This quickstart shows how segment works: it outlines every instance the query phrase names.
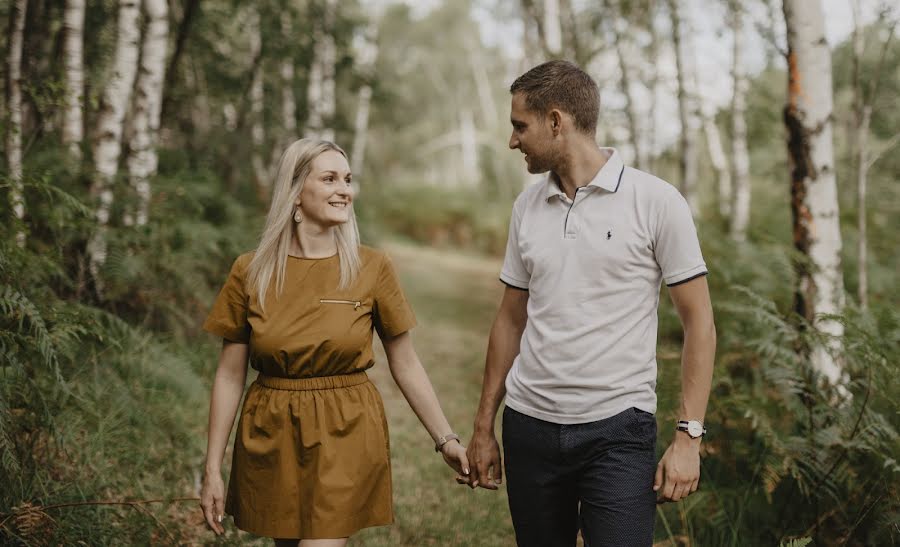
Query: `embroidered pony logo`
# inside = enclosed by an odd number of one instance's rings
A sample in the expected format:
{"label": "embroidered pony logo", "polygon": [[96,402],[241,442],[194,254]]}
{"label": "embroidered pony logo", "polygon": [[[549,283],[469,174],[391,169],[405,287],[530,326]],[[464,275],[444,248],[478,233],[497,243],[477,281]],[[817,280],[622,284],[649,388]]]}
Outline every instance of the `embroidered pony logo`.
{"label": "embroidered pony logo", "polygon": [[608,231],[607,234],[606,238],[607,240],[611,239],[612,235],[611,231]]}

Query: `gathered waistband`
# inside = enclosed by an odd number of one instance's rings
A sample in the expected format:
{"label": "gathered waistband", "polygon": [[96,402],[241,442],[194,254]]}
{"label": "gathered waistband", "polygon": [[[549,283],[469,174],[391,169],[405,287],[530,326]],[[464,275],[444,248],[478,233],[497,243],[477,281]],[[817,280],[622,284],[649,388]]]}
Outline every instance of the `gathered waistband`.
{"label": "gathered waistband", "polygon": [[289,378],[268,376],[261,373],[257,376],[255,382],[261,386],[279,390],[300,391],[330,389],[354,386],[369,382],[368,376],[364,370],[350,374],[303,378]]}

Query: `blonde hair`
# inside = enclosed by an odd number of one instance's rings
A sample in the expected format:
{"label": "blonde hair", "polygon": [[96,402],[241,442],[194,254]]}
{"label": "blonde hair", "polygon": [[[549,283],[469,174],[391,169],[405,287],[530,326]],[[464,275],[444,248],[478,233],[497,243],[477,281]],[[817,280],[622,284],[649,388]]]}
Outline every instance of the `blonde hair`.
{"label": "blonde hair", "polygon": [[[347,154],[337,145],[329,141],[314,139],[300,139],[288,146],[281,157],[274,183],[272,200],[261,239],[248,269],[249,289],[257,292],[260,307],[264,309],[266,293],[274,274],[277,296],[283,292],[287,260],[295,226],[293,218],[294,206],[306,180],[311,173],[313,160],[324,152],[331,150],[338,152],[346,158]],[[351,204],[348,222],[336,227],[335,231],[340,267],[339,288],[344,289],[354,282],[360,271],[359,233],[355,215]]]}

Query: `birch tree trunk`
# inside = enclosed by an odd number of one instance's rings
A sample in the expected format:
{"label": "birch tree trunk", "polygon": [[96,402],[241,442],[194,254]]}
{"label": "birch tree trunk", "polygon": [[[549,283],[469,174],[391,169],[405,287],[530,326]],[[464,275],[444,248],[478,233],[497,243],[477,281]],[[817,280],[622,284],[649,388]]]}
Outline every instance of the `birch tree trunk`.
{"label": "birch tree trunk", "polygon": [[553,56],[558,56],[562,51],[562,37],[559,0],[544,0],[543,24],[546,47],[549,54]]}
{"label": "birch tree trunk", "polygon": [[[281,63],[280,72],[282,91],[282,110],[281,114],[283,127],[283,134],[282,143],[284,148],[290,144],[296,136],[297,127],[296,110],[296,102],[294,92],[294,85],[295,73],[294,66],[295,60],[292,55],[287,54]],[[283,13],[281,20],[282,37],[287,41],[293,37],[293,16],[289,13]]]}
{"label": "birch tree trunk", "polygon": [[249,30],[250,50],[253,66],[250,94],[251,140],[252,145],[251,162],[256,190],[260,201],[264,203],[268,201],[270,194],[271,183],[267,166],[262,154],[265,143],[264,112],[263,62],[261,58],[262,50],[262,43],[260,15],[256,6],[251,6],[248,26]]}
{"label": "birch tree trunk", "polygon": [[732,18],[733,44],[733,92],[731,106],[731,135],[733,200],[732,201],[729,232],[734,241],[745,241],[749,222],[751,195],[749,172],[750,166],[746,122],[746,97],[748,89],[748,78],[743,67],[744,58],[743,15],[740,0],[733,0],[730,6]]}
{"label": "birch tree trunk", "polygon": [[6,83],[8,118],[6,137],[6,159],[9,172],[10,183],[9,198],[13,213],[19,224],[16,231],[16,242],[19,247],[24,247],[25,243],[24,221],[25,209],[23,190],[22,147],[21,143],[22,125],[22,57],[27,0],[15,0],[11,6],[8,49],[7,54],[7,79]]}
{"label": "birch tree trunk", "polygon": [[611,8],[610,3],[606,1],[605,5],[610,9],[610,16],[613,20],[610,25],[621,72],[620,85],[626,100],[625,112],[629,128],[631,145],[633,149],[636,165],[640,170],[647,171],[646,158],[640,143],[641,133],[638,126],[638,117],[636,105],[633,97],[631,73],[628,57],[629,53],[625,48],[632,43],[624,37],[628,34],[627,23],[624,18],[615,14]]}
{"label": "birch tree trunk", "polygon": [[478,181],[478,171],[477,138],[472,110],[467,106],[460,109],[459,120],[460,125],[458,134],[460,141],[460,160],[462,180],[463,184],[470,186],[474,186]]}
{"label": "birch tree trunk", "polygon": [[168,8],[166,0],[143,0],[147,21],[143,39],[139,74],[136,82],[131,121],[131,136],[129,144],[129,154],[126,161],[130,183],[135,190],[138,200],[137,211],[134,219],[129,211],[123,219],[126,226],[135,223],[139,226],[147,225],[151,193],[150,178],[156,174],[158,165],[157,146],[159,134],[161,108],[163,97],[163,87],[168,35]]}
{"label": "birch tree trunk", "polygon": [[307,102],[309,111],[305,135],[333,141],[335,133],[331,127],[335,111],[335,74],[336,48],[333,34],[336,6],[336,0],[324,0],[324,13],[320,23],[314,30],[314,56],[311,67],[307,93]]}
{"label": "birch tree trunk", "polygon": [[723,218],[728,218],[731,212],[732,188],[731,174],[720,136],[714,113],[708,112],[704,115],[703,126],[711,163],[717,177],[717,202],[719,211]]}
{"label": "birch tree trunk", "polygon": [[99,269],[106,260],[107,250],[107,230],[113,198],[113,184],[117,173],[120,156],[124,119],[134,83],[138,63],[140,30],[138,23],[140,13],[139,2],[135,0],[119,0],[116,52],[113,73],[104,91],[92,149],[96,171],[90,189],[91,194],[98,202],[96,211],[97,227],[87,247],[90,272],[94,278],[98,294],[102,294],[103,284],[99,277]]}
{"label": "birch tree trunk", "polygon": [[378,51],[377,39],[379,19],[373,15],[362,33],[358,50],[358,70],[363,80],[363,84],[358,91],[357,106],[354,128],[354,137],[351,154],[351,170],[354,174],[354,180],[359,181],[362,174],[364,164],[372,90],[371,82],[374,75]]}
{"label": "birch tree trunk", "polygon": [[688,202],[693,213],[697,214],[698,208],[695,186],[697,176],[696,155],[696,138],[691,118],[693,102],[687,87],[687,70],[685,56],[685,48],[682,42],[682,23],[676,0],[668,0],[668,4],[672,23],[672,34],[676,61],[678,92],[679,115],[681,127],[680,141],[679,184],[681,192]]}
{"label": "birch tree trunk", "polygon": [[[868,170],[876,158],[870,158],[868,140],[874,102],[877,98],[886,55],[888,51],[898,23],[896,19],[890,27],[887,38],[883,40],[878,64],[874,76],[874,83],[870,83],[868,95],[864,91],[861,76],[861,65],[865,48],[865,41],[860,23],[860,6],[858,1],[852,1],[851,5],[854,19],[853,42],[853,83],[855,120],[855,136],[851,139],[855,144],[857,171],[858,237],[857,249],[858,299],[861,309],[868,309],[867,240],[867,184]],[[878,20],[882,21],[889,12],[884,10]]]}
{"label": "birch tree trunk", "polygon": [[784,109],[791,180],[791,201],[794,243],[805,259],[797,263],[798,284],[795,295],[796,312],[830,337],[829,343],[809,348],[811,366],[834,384],[841,384],[843,380],[842,368],[837,355],[842,346],[843,325],[836,321],[821,318],[821,314],[840,314],[844,306],[844,288],[841,264],[841,238],[834,159],[832,129],[833,107],[831,55],[824,32],[824,17],[820,0],[784,0],[783,7],[787,31],[789,80],[788,85],[788,102]]}
{"label": "birch tree trunk", "polygon": [[62,142],[68,149],[71,156],[77,160],[81,160],[81,144],[83,140],[83,95],[84,83],[83,60],[83,34],[85,15],[85,0],[66,0],[63,25],[64,31],[64,72],[65,82],[64,111],[62,129]]}

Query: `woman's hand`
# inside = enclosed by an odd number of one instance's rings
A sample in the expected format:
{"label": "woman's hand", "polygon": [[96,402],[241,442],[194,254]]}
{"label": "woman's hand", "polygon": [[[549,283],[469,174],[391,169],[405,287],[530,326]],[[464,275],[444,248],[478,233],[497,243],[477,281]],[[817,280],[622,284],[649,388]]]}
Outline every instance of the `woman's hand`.
{"label": "woman's hand", "polygon": [[469,465],[465,447],[457,440],[452,440],[445,443],[441,449],[441,452],[444,460],[450,467],[454,469],[460,477],[467,478],[469,474]]}
{"label": "woman's hand", "polygon": [[221,523],[224,518],[224,483],[219,473],[206,473],[201,491],[200,502],[207,525],[218,535],[224,534],[224,529]]}

